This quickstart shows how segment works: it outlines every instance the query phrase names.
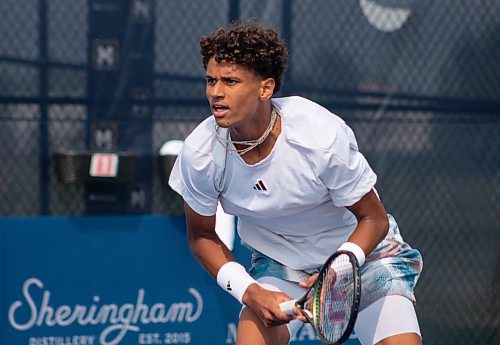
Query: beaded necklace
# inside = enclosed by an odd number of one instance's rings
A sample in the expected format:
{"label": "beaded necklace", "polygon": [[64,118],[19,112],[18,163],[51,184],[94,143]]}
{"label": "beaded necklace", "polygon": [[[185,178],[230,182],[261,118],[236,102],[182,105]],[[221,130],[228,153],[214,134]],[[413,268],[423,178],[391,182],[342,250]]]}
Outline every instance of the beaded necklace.
{"label": "beaded necklace", "polygon": [[[256,147],[266,140],[273,128],[276,121],[277,115],[278,114],[276,108],[273,107],[270,122],[268,126],[261,136],[257,139],[253,140],[239,141],[233,141],[229,139],[223,138],[219,132],[220,127],[216,125],[215,134],[216,132],[216,137],[219,143],[224,146],[227,151],[235,152],[240,156],[248,152]],[[230,143],[234,145],[243,145],[248,147],[240,149],[233,148],[229,146]]]}

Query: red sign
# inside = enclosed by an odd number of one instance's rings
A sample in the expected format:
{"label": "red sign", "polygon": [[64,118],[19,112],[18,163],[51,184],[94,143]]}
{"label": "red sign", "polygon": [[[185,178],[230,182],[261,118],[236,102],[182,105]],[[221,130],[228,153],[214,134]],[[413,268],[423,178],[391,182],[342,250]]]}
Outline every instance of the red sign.
{"label": "red sign", "polygon": [[110,154],[96,153],[92,155],[90,164],[90,168],[89,175],[95,177],[117,177],[119,159],[117,154]]}

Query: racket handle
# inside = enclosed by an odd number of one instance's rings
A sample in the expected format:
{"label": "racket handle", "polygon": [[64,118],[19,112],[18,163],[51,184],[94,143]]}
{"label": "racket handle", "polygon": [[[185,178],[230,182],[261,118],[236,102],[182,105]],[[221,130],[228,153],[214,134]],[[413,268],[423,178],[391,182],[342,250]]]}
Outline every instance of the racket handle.
{"label": "racket handle", "polygon": [[288,300],[290,301],[281,302],[279,305],[282,311],[288,315],[295,315],[293,311],[293,307],[297,306],[296,305],[297,300]]}

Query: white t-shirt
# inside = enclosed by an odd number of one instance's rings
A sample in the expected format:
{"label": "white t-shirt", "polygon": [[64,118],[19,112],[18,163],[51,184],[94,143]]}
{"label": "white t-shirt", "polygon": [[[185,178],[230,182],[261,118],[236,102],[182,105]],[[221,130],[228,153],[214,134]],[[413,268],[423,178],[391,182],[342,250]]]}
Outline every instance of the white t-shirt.
{"label": "white t-shirt", "polygon": [[[254,165],[247,165],[238,154],[226,151],[216,138],[215,130],[216,126],[213,116],[206,119],[187,137],[170,175],[169,183],[197,213],[207,216],[215,214],[219,200],[225,212],[238,217],[238,233],[244,243],[283,264],[294,269],[306,269],[320,266],[350,235],[356,224],[356,219],[345,207],[357,202],[375,186],[376,176],[359,150],[354,134],[343,120],[318,104],[300,97],[286,97],[271,100],[281,116],[281,133],[270,155]],[[218,129],[223,136],[228,129]]]}

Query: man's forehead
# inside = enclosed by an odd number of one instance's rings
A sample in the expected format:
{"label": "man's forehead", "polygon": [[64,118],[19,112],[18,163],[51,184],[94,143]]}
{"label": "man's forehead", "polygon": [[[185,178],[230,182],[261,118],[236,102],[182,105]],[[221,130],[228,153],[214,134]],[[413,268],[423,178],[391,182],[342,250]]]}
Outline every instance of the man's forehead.
{"label": "man's forehead", "polygon": [[218,68],[228,68],[234,70],[236,70],[243,67],[243,66],[237,64],[237,63],[225,60],[223,60],[217,61],[215,57],[212,57],[209,61],[209,63],[208,64]]}
{"label": "man's forehead", "polygon": [[229,73],[229,74],[242,72],[245,73],[253,73],[250,69],[245,66],[237,64],[237,63],[225,61],[225,60],[218,62],[214,59],[216,58],[211,58],[207,66],[207,73],[210,73],[210,71],[214,72],[216,70],[223,70],[224,73]]}

